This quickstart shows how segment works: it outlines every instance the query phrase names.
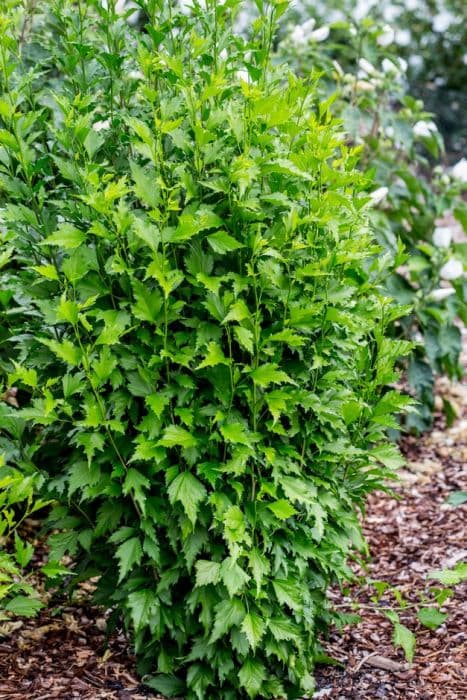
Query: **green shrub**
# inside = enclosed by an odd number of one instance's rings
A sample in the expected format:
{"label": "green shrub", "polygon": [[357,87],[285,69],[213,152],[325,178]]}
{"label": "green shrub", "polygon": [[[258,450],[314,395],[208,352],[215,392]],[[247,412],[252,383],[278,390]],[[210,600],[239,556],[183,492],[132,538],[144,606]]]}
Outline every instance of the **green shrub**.
{"label": "green shrub", "polygon": [[[96,601],[114,607],[134,633],[140,669],[154,689],[188,698],[297,697],[313,688],[313,663],[319,651],[317,635],[332,619],[325,593],[329,585],[352,577],[348,562],[365,548],[358,517],[368,492],[382,486],[402,460],[384,436],[396,424],[391,414],[410,402],[392,389],[395,359],[410,349],[410,343],[388,338],[385,330],[401,312],[380,291],[388,263],[369,231],[366,179],[356,168],[359,149],[348,148],[328,102],[319,100],[314,83],[271,67],[270,52],[277,21],[286,4],[257,2],[260,14],[248,43],[230,30],[241,3],[229,0],[181,15],[164,2],[143,3],[148,19],[145,30],[138,33],[110,8],[61,0],[30,22],[33,32],[21,53],[15,40],[15,15],[3,13],[0,182],[2,187],[4,242],[16,251],[5,276],[11,326],[4,361],[23,400],[11,419],[26,421],[36,463],[48,476],[45,492],[60,503],[50,514],[52,559],[72,554],[76,578],[97,577]],[[33,55],[37,58],[31,72],[24,69]]]}

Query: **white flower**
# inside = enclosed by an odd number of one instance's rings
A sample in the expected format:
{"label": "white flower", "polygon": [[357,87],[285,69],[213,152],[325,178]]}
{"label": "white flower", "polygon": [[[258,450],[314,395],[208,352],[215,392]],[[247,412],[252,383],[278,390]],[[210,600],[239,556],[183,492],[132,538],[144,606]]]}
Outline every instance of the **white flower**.
{"label": "white flower", "polygon": [[463,158],[457,162],[453,167],[451,171],[452,177],[463,182],[467,182],[467,158]]}
{"label": "white flower", "polygon": [[432,27],[435,32],[443,33],[446,32],[456,19],[451,13],[446,11],[442,11],[433,17]]}
{"label": "white flower", "polygon": [[439,288],[432,291],[429,295],[429,299],[436,301],[442,301],[450,296],[455,293],[455,289],[451,287],[445,288]]}
{"label": "white flower", "polygon": [[450,245],[452,238],[452,229],[444,226],[440,226],[435,228],[433,235],[433,241],[434,245],[440,248],[446,248]]}
{"label": "white flower", "polygon": [[303,28],[299,25],[297,25],[292,32],[290,36],[291,41],[293,42],[295,46],[300,46],[304,45],[307,41]]}
{"label": "white flower", "polygon": [[406,46],[410,45],[411,41],[411,34],[410,30],[406,29],[398,29],[395,34],[395,43],[401,46]]}
{"label": "white flower", "polygon": [[330,28],[325,25],[311,32],[310,36],[310,40],[318,42],[324,41],[328,38],[330,33]]}
{"label": "white flower", "polygon": [[310,18],[301,25],[304,33],[305,35],[309,35],[313,30],[316,24],[316,20],[314,18]]}
{"label": "white flower", "polygon": [[133,80],[140,80],[144,79],[144,74],[139,70],[133,70],[128,73],[128,77]]}
{"label": "white flower", "polygon": [[407,61],[402,57],[399,57],[398,59],[399,65],[401,72],[405,73],[407,71],[408,65]]}
{"label": "white flower", "polygon": [[246,69],[242,69],[237,71],[236,75],[238,80],[240,81],[249,82],[249,74],[247,70]]}
{"label": "white flower", "polygon": [[384,58],[382,62],[382,69],[385,74],[391,75],[397,75],[400,71],[400,67],[396,65],[393,61],[387,58]]}
{"label": "white flower", "polygon": [[415,54],[409,57],[408,61],[412,69],[416,71],[420,71],[423,66],[423,57],[419,55]]}
{"label": "white flower", "polygon": [[432,121],[418,120],[413,128],[413,132],[415,136],[423,138],[429,138],[432,134],[436,132],[437,130],[436,124]]}
{"label": "white flower", "polygon": [[463,265],[461,261],[452,257],[449,261],[444,264],[440,271],[440,275],[443,279],[448,280],[453,280],[458,278],[463,275]]}
{"label": "white flower", "polygon": [[358,62],[358,65],[362,72],[367,75],[373,75],[377,72],[375,67],[368,60],[364,58],[360,58]]}
{"label": "white flower", "polygon": [[220,59],[225,62],[228,58],[228,52],[226,48],[225,48],[220,51],[219,56]]}
{"label": "white flower", "polygon": [[344,71],[339,63],[335,60],[333,60],[333,65],[335,69],[337,74],[341,77],[342,77],[345,75]]}
{"label": "white flower", "polygon": [[385,135],[389,138],[391,139],[394,138],[395,134],[395,132],[394,127],[390,125],[391,126],[386,127],[385,131]]}
{"label": "white flower", "polygon": [[110,127],[110,119],[105,119],[107,120],[100,120],[95,122],[92,126],[93,130],[97,132],[103,131],[104,130],[108,130]]}
{"label": "white flower", "polygon": [[383,201],[386,197],[389,191],[388,187],[383,186],[370,193],[371,202],[373,206],[376,206]]}
{"label": "white flower", "polygon": [[381,34],[378,35],[377,40],[377,44],[381,46],[386,47],[393,43],[395,37],[395,33],[393,28],[388,25],[385,25],[382,30]]}
{"label": "white flower", "polygon": [[356,89],[359,90],[366,92],[367,91],[374,91],[375,87],[374,83],[371,82],[366,80],[357,80],[355,84]]}

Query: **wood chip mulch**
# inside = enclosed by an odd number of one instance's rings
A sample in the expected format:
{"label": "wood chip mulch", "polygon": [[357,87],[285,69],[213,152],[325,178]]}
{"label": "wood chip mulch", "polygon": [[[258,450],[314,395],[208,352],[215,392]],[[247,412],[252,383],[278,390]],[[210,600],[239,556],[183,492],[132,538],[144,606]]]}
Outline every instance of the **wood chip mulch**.
{"label": "wood chip mulch", "polygon": [[[467,490],[467,385],[440,383],[440,389],[457,406],[458,418],[451,428],[446,428],[440,417],[433,432],[420,438],[405,438],[402,447],[408,459],[408,467],[402,470],[402,482],[396,489],[402,497],[399,501],[379,492],[370,498],[364,526],[372,554],[368,575],[374,579],[387,581],[398,587],[409,601],[417,601],[417,591],[427,590],[426,574],[435,569],[452,566],[467,558],[465,523],[466,506],[453,506],[446,503],[447,496],[454,491]],[[123,634],[114,634],[106,644],[104,614],[87,606],[85,596],[83,600],[52,606],[32,620],[0,623],[0,700],[145,700],[158,697],[140,683],[136,675],[131,646]],[[320,666],[317,670],[317,691],[314,697],[341,700],[409,699],[434,700],[463,700],[467,698],[466,585],[460,585],[442,609],[449,614],[445,623],[434,632],[422,627],[411,608],[400,619],[418,636],[414,664],[407,665],[401,651],[393,647],[391,623],[368,607],[371,592],[367,588],[353,590],[351,598],[362,604],[362,623],[332,633],[325,644],[327,653],[342,662],[342,666]],[[333,591],[333,601],[344,610],[351,610],[349,598]]]}

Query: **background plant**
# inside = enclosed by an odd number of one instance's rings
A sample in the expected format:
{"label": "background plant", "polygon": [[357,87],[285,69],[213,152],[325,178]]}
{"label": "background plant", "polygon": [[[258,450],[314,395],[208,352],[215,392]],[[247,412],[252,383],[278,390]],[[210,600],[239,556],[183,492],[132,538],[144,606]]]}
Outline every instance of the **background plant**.
{"label": "background plant", "polygon": [[319,83],[321,93],[333,101],[333,112],[342,117],[345,128],[352,142],[363,147],[359,166],[366,171],[375,206],[372,221],[379,241],[392,256],[398,255],[400,242],[410,254],[407,265],[396,270],[387,282],[388,292],[400,303],[412,305],[412,312],[394,326],[395,335],[415,340],[418,344],[407,366],[408,381],[420,402],[420,410],[407,418],[408,427],[420,430],[432,423],[434,377],[439,372],[454,378],[459,376],[460,333],[456,320],[459,316],[465,321],[465,283],[463,277],[464,246],[453,241],[453,213],[465,227],[465,205],[460,197],[465,185],[447,174],[439,161],[444,152],[443,140],[431,115],[424,110],[423,103],[410,95],[406,78],[407,62],[398,57],[392,29],[368,18],[356,25],[349,21],[320,26],[314,18],[315,10],[310,18],[298,25],[290,24],[279,45],[280,54],[304,74],[314,71],[325,76]]}

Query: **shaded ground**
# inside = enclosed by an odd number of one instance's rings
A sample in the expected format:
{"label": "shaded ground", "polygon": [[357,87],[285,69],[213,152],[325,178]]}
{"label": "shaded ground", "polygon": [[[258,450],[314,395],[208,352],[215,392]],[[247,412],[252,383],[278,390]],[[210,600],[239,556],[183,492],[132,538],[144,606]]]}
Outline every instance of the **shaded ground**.
{"label": "shaded ground", "polygon": [[[433,432],[420,439],[405,438],[403,449],[409,461],[407,468],[402,471],[403,482],[396,490],[403,495],[403,500],[397,501],[381,494],[374,494],[370,500],[364,527],[373,558],[368,571],[370,578],[387,581],[399,588],[407,599],[414,603],[417,599],[416,592],[426,589],[426,574],[435,569],[450,567],[467,558],[467,543],[465,527],[466,506],[452,506],[445,502],[450,493],[467,489],[467,386],[458,386],[449,390],[451,400],[457,403],[460,417],[450,429],[443,429],[441,418]],[[316,697],[355,700],[408,698],[458,700],[467,698],[467,671],[466,584],[456,586],[456,593],[442,608],[449,615],[446,623],[433,632],[419,625],[414,609],[403,613],[402,620],[418,636],[414,664],[406,670],[402,651],[396,651],[391,643],[392,625],[381,615],[367,608],[362,609],[363,620],[357,626],[345,629],[343,634],[332,634],[327,647],[329,654],[343,662],[345,668],[321,667],[317,674],[319,692]],[[396,662],[393,671],[381,670],[373,666],[374,654]],[[362,590],[357,597],[363,605],[368,604],[370,591]],[[341,598],[335,602],[343,607],[347,599]]]}
{"label": "shaded ground", "polygon": [[[373,557],[368,576],[398,586],[409,600],[416,600],[416,591],[424,590],[426,573],[434,569],[453,565],[467,556],[467,543],[464,526],[466,506],[452,506],[446,503],[449,493],[467,489],[467,385],[450,386],[445,381],[439,387],[456,404],[459,417],[451,428],[446,429],[440,417],[434,431],[420,439],[406,438],[402,446],[409,460],[408,468],[402,471],[403,482],[397,489],[404,497],[397,501],[384,494],[376,494],[370,499],[365,524],[365,530]],[[80,605],[79,601],[72,606],[65,605],[42,613],[36,620],[0,624],[0,700],[105,700],[141,700],[158,697],[139,684],[134,672],[134,660],[129,651],[130,646],[123,635],[113,635],[107,646],[104,632],[105,622],[102,614]],[[402,653],[391,645],[391,624],[368,608],[363,608],[364,620],[356,626],[332,634],[327,645],[328,653],[343,663],[343,667],[320,667],[317,672],[318,691],[315,697],[342,700],[408,699],[437,700],[462,700],[467,697],[466,602],[466,587],[458,586],[455,594],[442,609],[449,613],[447,621],[436,632],[421,628],[413,611],[404,612],[401,620],[417,634],[417,647],[413,665],[407,669]],[[392,662],[392,671],[374,668],[375,654]],[[360,604],[368,605],[369,591],[361,589],[356,595]],[[349,600],[335,595],[336,605],[348,610]]]}

